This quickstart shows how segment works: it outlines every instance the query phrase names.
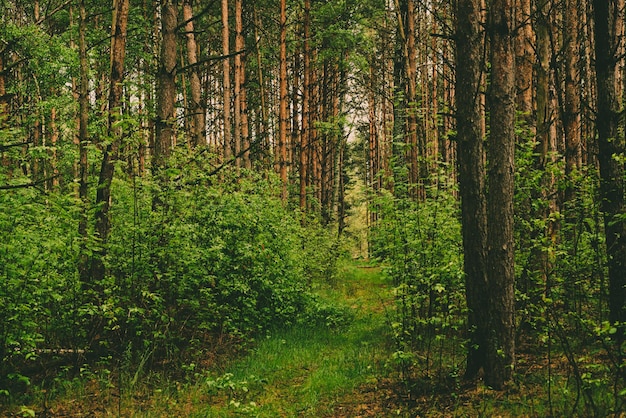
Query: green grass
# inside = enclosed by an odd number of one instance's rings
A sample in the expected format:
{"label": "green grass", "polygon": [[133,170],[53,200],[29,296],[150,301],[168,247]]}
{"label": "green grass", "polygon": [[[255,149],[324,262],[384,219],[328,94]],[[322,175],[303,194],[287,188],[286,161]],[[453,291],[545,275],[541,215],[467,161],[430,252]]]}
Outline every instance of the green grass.
{"label": "green grass", "polygon": [[[28,402],[30,406],[22,410],[16,404],[11,416],[26,416],[32,411],[39,413],[44,409],[52,416],[199,417],[346,417],[350,416],[455,417],[501,416],[506,417],[575,416],[590,416],[592,411],[578,394],[565,358],[554,354],[552,361],[552,374],[548,376],[545,356],[519,353],[516,377],[505,392],[492,391],[479,382],[469,384],[456,377],[429,375],[422,365],[416,363],[407,376],[399,373],[392,360],[391,337],[386,315],[394,306],[392,291],[379,269],[363,263],[350,262],[342,266],[334,280],[314,285],[322,307],[342,307],[338,312],[348,312],[347,321],[330,321],[338,325],[329,327],[322,323],[301,324],[287,329],[279,328],[255,344],[253,349],[227,361],[203,366],[190,364],[182,371],[148,371],[131,384],[133,376],[130,372],[102,369],[86,370],[74,380],[63,379]],[[607,377],[602,385],[590,386],[598,416],[609,416],[612,408],[611,381]],[[546,384],[550,379],[551,405]],[[593,375],[597,380],[603,377],[598,372]],[[621,411],[623,404],[614,407]]]}
{"label": "green grass", "polygon": [[30,398],[22,400],[30,406],[22,411],[17,403],[10,410],[18,416],[43,411],[51,415],[153,417],[177,416],[186,417],[225,417],[244,416],[267,417],[306,417],[345,416],[336,412],[346,404],[360,399],[362,388],[374,386],[385,376],[385,364],[391,355],[384,310],[393,304],[389,285],[385,283],[380,270],[365,263],[344,262],[333,280],[313,284],[314,291],[318,296],[318,308],[328,317],[287,328],[277,326],[272,333],[254,343],[251,350],[241,355],[229,354],[230,360],[203,364],[189,364],[181,370],[145,370],[136,376],[133,371],[137,365],[103,365],[90,369],[70,380],[60,377],[48,383],[48,389],[32,388]]}
{"label": "green grass", "polygon": [[[230,383],[218,390],[210,389],[209,404],[198,411],[199,416],[209,416],[224,417],[246,415],[264,417],[290,416],[317,417],[332,414],[333,409],[342,398],[356,390],[362,385],[377,380],[381,374],[382,366],[388,356],[386,345],[384,314],[381,303],[390,299],[378,269],[367,266],[348,265],[341,268],[338,280],[331,285],[322,285],[317,289],[323,300],[329,303],[344,304],[353,314],[353,320],[336,328],[328,328],[323,325],[311,326],[301,326],[276,332],[260,343],[254,351],[228,368],[222,376],[227,376]],[[203,384],[209,386],[221,376],[207,378]]]}

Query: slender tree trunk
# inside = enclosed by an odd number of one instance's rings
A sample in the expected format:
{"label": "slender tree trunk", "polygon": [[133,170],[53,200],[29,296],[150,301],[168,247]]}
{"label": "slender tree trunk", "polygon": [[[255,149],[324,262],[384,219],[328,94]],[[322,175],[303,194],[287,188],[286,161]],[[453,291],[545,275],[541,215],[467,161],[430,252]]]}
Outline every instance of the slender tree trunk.
{"label": "slender tree trunk", "polygon": [[488,285],[486,265],[487,250],[487,218],[485,188],[485,159],[483,143],[481,100],[481,71],[483,40],[481,9],[480,0],[458,0],[456,14],[456,75],[455,98],[457,109],[457,147],[459,190],[461,201],[462,231],[463,241],[466,298],[468,307],[468,330],[469,334],[467,363],[465,375],[466,379],[474,379],[482,368],[486,367],[489,316]]}
{"label": "slender tree trunk", "polygon": [[581,168],[582,164],[580,120],[580,80],[578,66],[579,58],[579,28],[578,23],[580,19],[578,4],[577,0],[565,0],[565,7],[563,29],[565,76],[565,98],[563,120],[563,124],[565,140],[565,173],[567,181],[565,192],[565,200],[570,202],[574,194],[574,187],[572,175]]}
{"label": "slender tree trunk", "polygon": [[491,69],[489,99],[490,117],[490,132],[487,151],[489,164],[488,175],[487,215],[489,221],[487,235],[487,270],[489,290],[490,334],[488,338],[485,383],[495,389],[502,389],[503,385],[511,378],[515,359],[514,288],[514,260],[513,213],[515,129],[515,55],[513,38],[515,29],[514,8],[511,0],[493,0],[490,5],[488,23],[490,46]]}
{"label": "slender tree trunk", "polygon": [[153,165],[157,171],[165,166],[166,162],[170,155],[174,139],[176,88],[175,81],[176,77],[177,53],[176,31],[177,23],[177,9],[171,0],[161,0],[162,12],[161,23],[162,39],[159,70],[157,76],[156,133]]}
{"label": "slender tree trunk", "polygon": [[86,17],[85,0],[81,0],[79,6],[79,13],[80,17],[79,28],[79,53],[80,71],[79,94],[79,126],[78,133],[79,155],[79,197],[81,204],[81,210],[78,228],[79,237],[81,237],[79,263],[78,267],[81,286],[86,290],[90,285],[89,262],[86,249],[88,236],[88,217],[87,213],[89,201],[88,192],[88,154],[87,150],[88,144],[89,89],[87,49],[85,37],[86,35]]}
{"label": "slender tree trunk", "polygon": [[624,340],[624,332],[626,320],[626,221],[623,216],[626,211],[623,156],[625,151],[623,126],[620,126],[623,110],[623,104],[618,73],[625,57],[616,55],[621,51],[620,45],[622,34],[620,28],[623,18],[623,0],[594,0],[595,51],[596,55],[595,65],[597,81],[597,114],[596,121],[599,153],[601,206],[604,218],[609,284],[609,318],[612,324],[617,324],[619,331],[615,336],[621,350],[621,344]]}
{"label": "slender tree trunk", "polygon": [[49,176],[50,180],[48,183],[48,190],[56,190],[59,186],[59,181],[58,158],[57,148],[59,136],[59,131],[57,123],[57,111],[56,107],[52,107],[50,111],[50,159],[50,171]]}
{"label": "slender tree trunk", "polygon": [[[551,147],[553,127],[552,106],[550,96],[550,68],[551,54],[550,41],[549,0],[540,0],[537,6],[535,32],[536,30],[536,52],[537,56],[536,77],[536,131],[535,160],[534,167],[542,176],[540,189],[534,192],[533,200],[539,199],[547,203],[551,181],[546,170]],[[549,287],[548,278],[548,255],[542,245],[535,245],[532,254],[533,269],[546,289]],[[538,232],[531,239],[541,242],[551,234],[549,226]],[[541,206],[531,216],[546,220],[549,214],[549,209]]]}
{"label": "slender tree trunk", "polygon": [[237,95],[238,99],[240,126],[240,133],[242,148],[242,164],[244,168],[251,169],[249,130],[247,108],[246,75],[246,60],[247,54],[245,51],[245,40],[243,30],[243,0],[235,0],[235,27],[236,33],[235,44],[235,48],[238,54],[235,58],[235,64],[238,82],[239,86]]}
{"label": "slender tree trunk", "polygon": [[[377,194],[381,187],[379,171],[380,169],[380,147],[377,127],[378,123],[376,110],[377,110],[376,90],[377,86],[375,79],[376,72],[375,67],[375,59],[373,56],[371,59],[368,84],[368,120],[369,124],[368,139],[368,164],[369,184],[374,194]],[[372,210],[370,217],[370,222],[374,223],[376,220],[376,212]]]}
{"label": "slender tree trunk", "polygon": [[3,52],[5,51],[0,50],[0,127],[4,127],[6,124],[8,116],[8,102],[6,94],[6,79],[4,61]]}
{"label": "slender tree trunk", "polygon": [[258,134],[262,143],[262,150],[264,154],[265,165],[269,168],[269,153],[270,149],[268,132],[269,118],[269,114],[267,106],[265,83],[263,72],[262,57],[260,42],[259,28],[261,24],[258,14],[256,2],[253,7],[256,47],[257,72],[259,88],[260,105],[261,115],[261,120],[259,124]]}
{"label": "slender tree trunk", "polygon": [[[311,170],[310,183],[313,187],[314,197],[320,205],[322,201],[322,189],[321,185],[322,181],[322,147],[321,140],[322,136],[320,131],[314,124],[323,119],[322,111],[323,105],[320,82],[323,77],[320,77],[320,71],[319,66],[312,66],[311,79],[312,90],[311,95],[310,129],[311,133],[309,137],[310,141],[309,143],[310,151],[309,155]],[[312,62],[317,64],[319,55],[317,50],[313,49],[312,54]]]}
{"label": "slender tree trunk", "polygon": [[282,186],[281,197],[284,203],[287,201],[287,150],[288,110],[287,73],[287,44],[286,40],[287,30],[286,0],[280,0],[280,52],[279,63],[280,67],[279,72],[279,139],[278,143],[279,153],[279,174]]}
{"label": "slender tree trunk", "polygon": [[241,88],[243,83],[241,79],[242,71],[242,65],[241,52],[244,46],[239,44],[242,36],[239,30],[242,30],[241,23],[241,0],[235,0],[235,53],[234,60],[233,83],[233,137],[235,160],[235,166],[239,169],[242,165],[242,136],[241,132],[242,126],[241,101]]}
{"label": "slender tree trunk", "polygon": [[222,52],[224,56],[223,63],[223,110],[224,130],[223,134],[224,146],[223,155],[224,153],[224,160],[227,161],[231,158],[233,153],[232,149],[231,122],[231,99],[230,62],[230,58],[227,57],[230,53],[230,47],[229,38],[230,34],[229,27],[229,19],[228,0],[222,0],[221,5],[222,33]]}
{"label": "slender tree trunk", "polygon": [[528,130],[532,128],[531,122],[533,114],[533,67],[534,63],[533,38],[531,19],[531,0],[516,0],[518,4],[517,9],[518,16],[517,19],[520,24],[520,28],[517,32],[517,36],[515,45],[516,49],[516,68],[517,110],[522,114],[521,118],[526,122]]}
{"label": "slender tree trunk", "polygon": [[189,78],[190,86],[191,104],[190,108],[191,116],[191,142],[194,147],[206,145],[206,122],[205,109],[202,102],[202,88],[198,69],[195,65],[198,63],[197,54],[197,46],[195,36],[194,24],[193,17],[192,0],[185,0],[183,6],[183,17],[185,24],[185,32],[187,47],[187,56],[188,64],[191,66]]}
{"label": "slender tree trunk", "polygon": [[310,16],[311,0],[305,0],[304,3],[303,35],[304,39],[303,48],[303,78],[302,111],[303,114],[300,153],[300,209],[304,214],[307,209],[307,194],[309,163],[308,155],[309,151],[310,137],[311,75],[311,56],[310,39],[311,33],[310,29],[311,21]]}
{"label": "slender tree trunk", "polygon": [[301,154],[299,150],[301,145],[301,137],[302,133],[300,117],[302,108],[300,91],[301,73],[301,54],[297,50],[293,57],[291,75],[290,79],[292,80],[291,87],[291,122],[290,126],[291,132],[291,143],[289,149],[289,160],[295,167],[295,162],[299,159]]}
{"label": "slender tree trunk", "polygon": [[398,31],[402,45],[404,69],[406,80],[406,132],[405,141],[407,145],[407,152],[406,157],[409,174],[409,191],[411,195],[423,197],[423,191],[419,185],[420,180],[420,161],[425,157],[421,153],[422,149],[419,149],[418,144],[417,101],[417,76],[415,28],[415,6],[413,0],[395,0],[396,13],[398,22]]}
{"label": "slender tree trunk", "polygon": [[110,224],[109,213],[111,201],[111,186],[114,173],[114,162],[117,158],[122,134],[122,130],[117,123],[121,116],[121,105],[123,93],[124,66],[126,51],[126,40],[129,6],[129,0],[117,0],[117,6],[114,12],[114,35],[112,39],[110,82],[108,105],[108,129],[110,141],[103,150],[103,155],[96,196],[96,211],[95,215],[96,225],[95,229],[97,238],[101,241],[101,250],[94,255],[92,266],[92,279],[97,285],[105,276],[104,257],[106,253],[106,245],[110,231]]}

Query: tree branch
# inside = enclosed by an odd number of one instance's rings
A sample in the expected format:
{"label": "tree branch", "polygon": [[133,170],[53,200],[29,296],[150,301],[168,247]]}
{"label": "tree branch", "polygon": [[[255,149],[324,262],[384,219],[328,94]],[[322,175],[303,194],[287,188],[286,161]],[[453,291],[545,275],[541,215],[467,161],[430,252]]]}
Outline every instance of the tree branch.
{"label": "tree branch", "polygon": [[9,190],[23,188],[34,187],[44,183],[60,176],[61,175],[57,175],[50,177],[33,182],[29,183],[22,184],[8,185],[0,185],[0,190]]}

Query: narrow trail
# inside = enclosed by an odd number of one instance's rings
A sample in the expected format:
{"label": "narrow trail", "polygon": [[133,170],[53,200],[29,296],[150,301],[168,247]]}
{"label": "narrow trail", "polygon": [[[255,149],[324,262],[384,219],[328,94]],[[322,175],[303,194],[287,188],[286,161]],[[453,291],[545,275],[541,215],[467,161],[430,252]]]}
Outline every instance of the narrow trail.
{"label": "narrow trail", "polygon": [[[200,412],[198,416],[313,417],[351,417],[390,416],[393,412],[384,410],[389,393],[385,389],[384,365],[389,357],[390,349],[386,335],[385,311],[392,301],[390,286],[384,282],[380,270],[363,264],[342,268],[335,283],[320,286],[317,290],[322,303],[343,306],[349,320],[334,326],[301,326],[277,333],[260,342],[255,350],[231,366],[224,375],[208,383],[214,390],[209,409]],[[341,318],[334,318],[330,314],[328,322],[341,322]]]}

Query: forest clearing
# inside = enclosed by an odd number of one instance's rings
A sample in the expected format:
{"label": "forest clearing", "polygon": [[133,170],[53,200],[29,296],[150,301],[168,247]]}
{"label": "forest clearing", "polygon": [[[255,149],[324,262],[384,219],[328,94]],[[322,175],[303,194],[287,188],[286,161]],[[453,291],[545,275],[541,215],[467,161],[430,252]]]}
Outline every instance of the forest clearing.
{"label": "forest clearing", "polygon": [[622,417],[626,412],[626,13],[625,0],[4,0],[0,2],[0,416],[199,416]]}

